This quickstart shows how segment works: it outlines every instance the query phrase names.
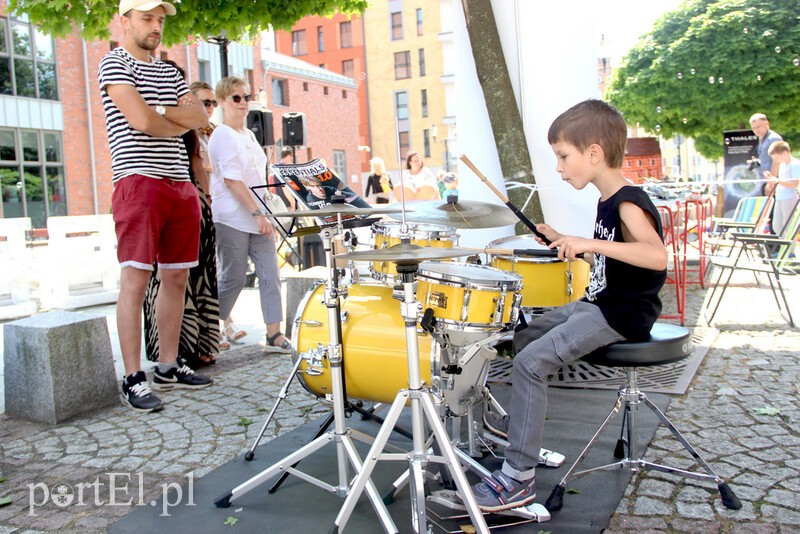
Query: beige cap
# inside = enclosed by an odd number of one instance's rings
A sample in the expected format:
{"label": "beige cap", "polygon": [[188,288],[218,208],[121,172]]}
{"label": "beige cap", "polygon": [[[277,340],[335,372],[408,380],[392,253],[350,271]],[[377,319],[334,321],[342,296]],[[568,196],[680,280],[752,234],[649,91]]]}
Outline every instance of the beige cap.
{"label": "beige cap", "polygon": [[157,0],[120,0],[119,9],[119,14],[122,15],[133,9],[140,11],[149,11],[157,7],[162,6],[164,9],[166,15],[176,15],[176,8],[170,3]]}

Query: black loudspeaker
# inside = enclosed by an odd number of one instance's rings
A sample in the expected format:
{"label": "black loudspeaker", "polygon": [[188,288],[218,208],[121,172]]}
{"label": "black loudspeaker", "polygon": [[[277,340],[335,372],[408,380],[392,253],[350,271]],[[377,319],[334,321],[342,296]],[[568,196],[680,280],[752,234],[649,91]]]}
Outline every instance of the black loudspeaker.
{"label": "black loudspeaker", "polygon": [[287,112],[282,115],[283,129],[283,146],[306,146],[306,135],[305,114],[301,112]]}
{"label": "black loudspeaker", "polygon": [[274,137],[273,121],[272,112],[268,110],[250,110],[247,116],[247,128],[254,132],[257,142],[263,147],[271,146],[275,144]]}

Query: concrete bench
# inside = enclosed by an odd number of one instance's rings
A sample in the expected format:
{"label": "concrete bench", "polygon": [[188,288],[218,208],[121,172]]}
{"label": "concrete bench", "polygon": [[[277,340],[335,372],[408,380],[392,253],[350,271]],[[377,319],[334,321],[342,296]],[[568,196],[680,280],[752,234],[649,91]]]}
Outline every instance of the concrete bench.
{"label": "concrete bench", "polygon": [[10,416],[37,422],[54,424],[117,402],[119,394],[108,327],[104,317],[74,312],[54,311],[6,323],[3,330],[4,350],[5,411]]}
{"label": "concrete bench", "polygon": [[37,309],[37,303],[31,299],[32,263],[32,250],[26,246],[26,232],[31,230],[31,218],[18,218],[0,219],[0,273],[4,273],[0,278],[0,320],[22,317],[35,313]]}
{"label": "concrete bench", "polygon": [[120,267],[116,255],[116,237],[114,223],[111,215],[89,215],[81,216],[49,217],[47,221],[49,240],[41,266],[40,281],[42,307],[49,309],[70,309],[116,302],[119,290]]}

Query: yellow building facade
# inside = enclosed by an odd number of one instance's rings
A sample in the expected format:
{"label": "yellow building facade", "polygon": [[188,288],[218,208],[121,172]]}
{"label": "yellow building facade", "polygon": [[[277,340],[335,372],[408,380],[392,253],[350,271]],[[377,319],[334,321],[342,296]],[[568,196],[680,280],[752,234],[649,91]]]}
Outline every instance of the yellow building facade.
{"label": "yellow building facade", "polygon": [[[443,4],[450,4],[437,0],[388,0],[374,4],[363,13],[366,48],[366,70],[371,138],[370,143],[371,157],[380,157],[385,161],[387,169],[396,173],[401,159],[403,167],[408,151],[418,151],[427,166],[435,172],[450,165],[453,160],[451,144],[455,130],[453,118],[448,118],[446,102],[446,85],[453,80],[445,71],[442,46],[451,38],[451,33],[442,31],[442,12],[446,12]],[[398,139],[401,150],[398,156]],[[449,150],[449,163],[446,154]]]}

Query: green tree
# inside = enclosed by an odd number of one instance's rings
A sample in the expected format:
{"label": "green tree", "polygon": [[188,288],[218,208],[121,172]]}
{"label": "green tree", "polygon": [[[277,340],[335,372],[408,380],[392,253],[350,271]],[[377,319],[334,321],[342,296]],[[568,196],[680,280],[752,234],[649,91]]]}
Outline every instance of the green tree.
{"label": "green tree", "polygon": [[[214,36],[226,31],[230,39],[254,37],[261,31],[271,26],[276,29],[289,29],[298,20],[309,15],[329,16],[337,12],[348,13],[363,12],[370,0],[259,0],[241,1],[193,0],[185,3],[174,2],[178,12],[165,26],[163,40],[166,45],[180,44],[195,37]],[[9,0],[9,10],[26,13],[34,24],[40,25],[45,33],[58,37],[63,37],[73,32],[75,28],[80,29],[82,37],[87,40],[110,38],[108,26],[118,9],[119,0]]]}
{"label": "green tree", "polygon": [[678,134],[693,138],[697,150],[712,161],[722,157],[722,131],[749,128],[748,119],[755,112],[764,112],[771,118],[771,126],[793,145],[800,140],[800,29],[797,0],[688,0],[677,10],[666,14],[659,19],[650,33],[642,37],[614,73],[605,97],[623,112],[629,124],[638,124],[649,131],[670,138]]}

